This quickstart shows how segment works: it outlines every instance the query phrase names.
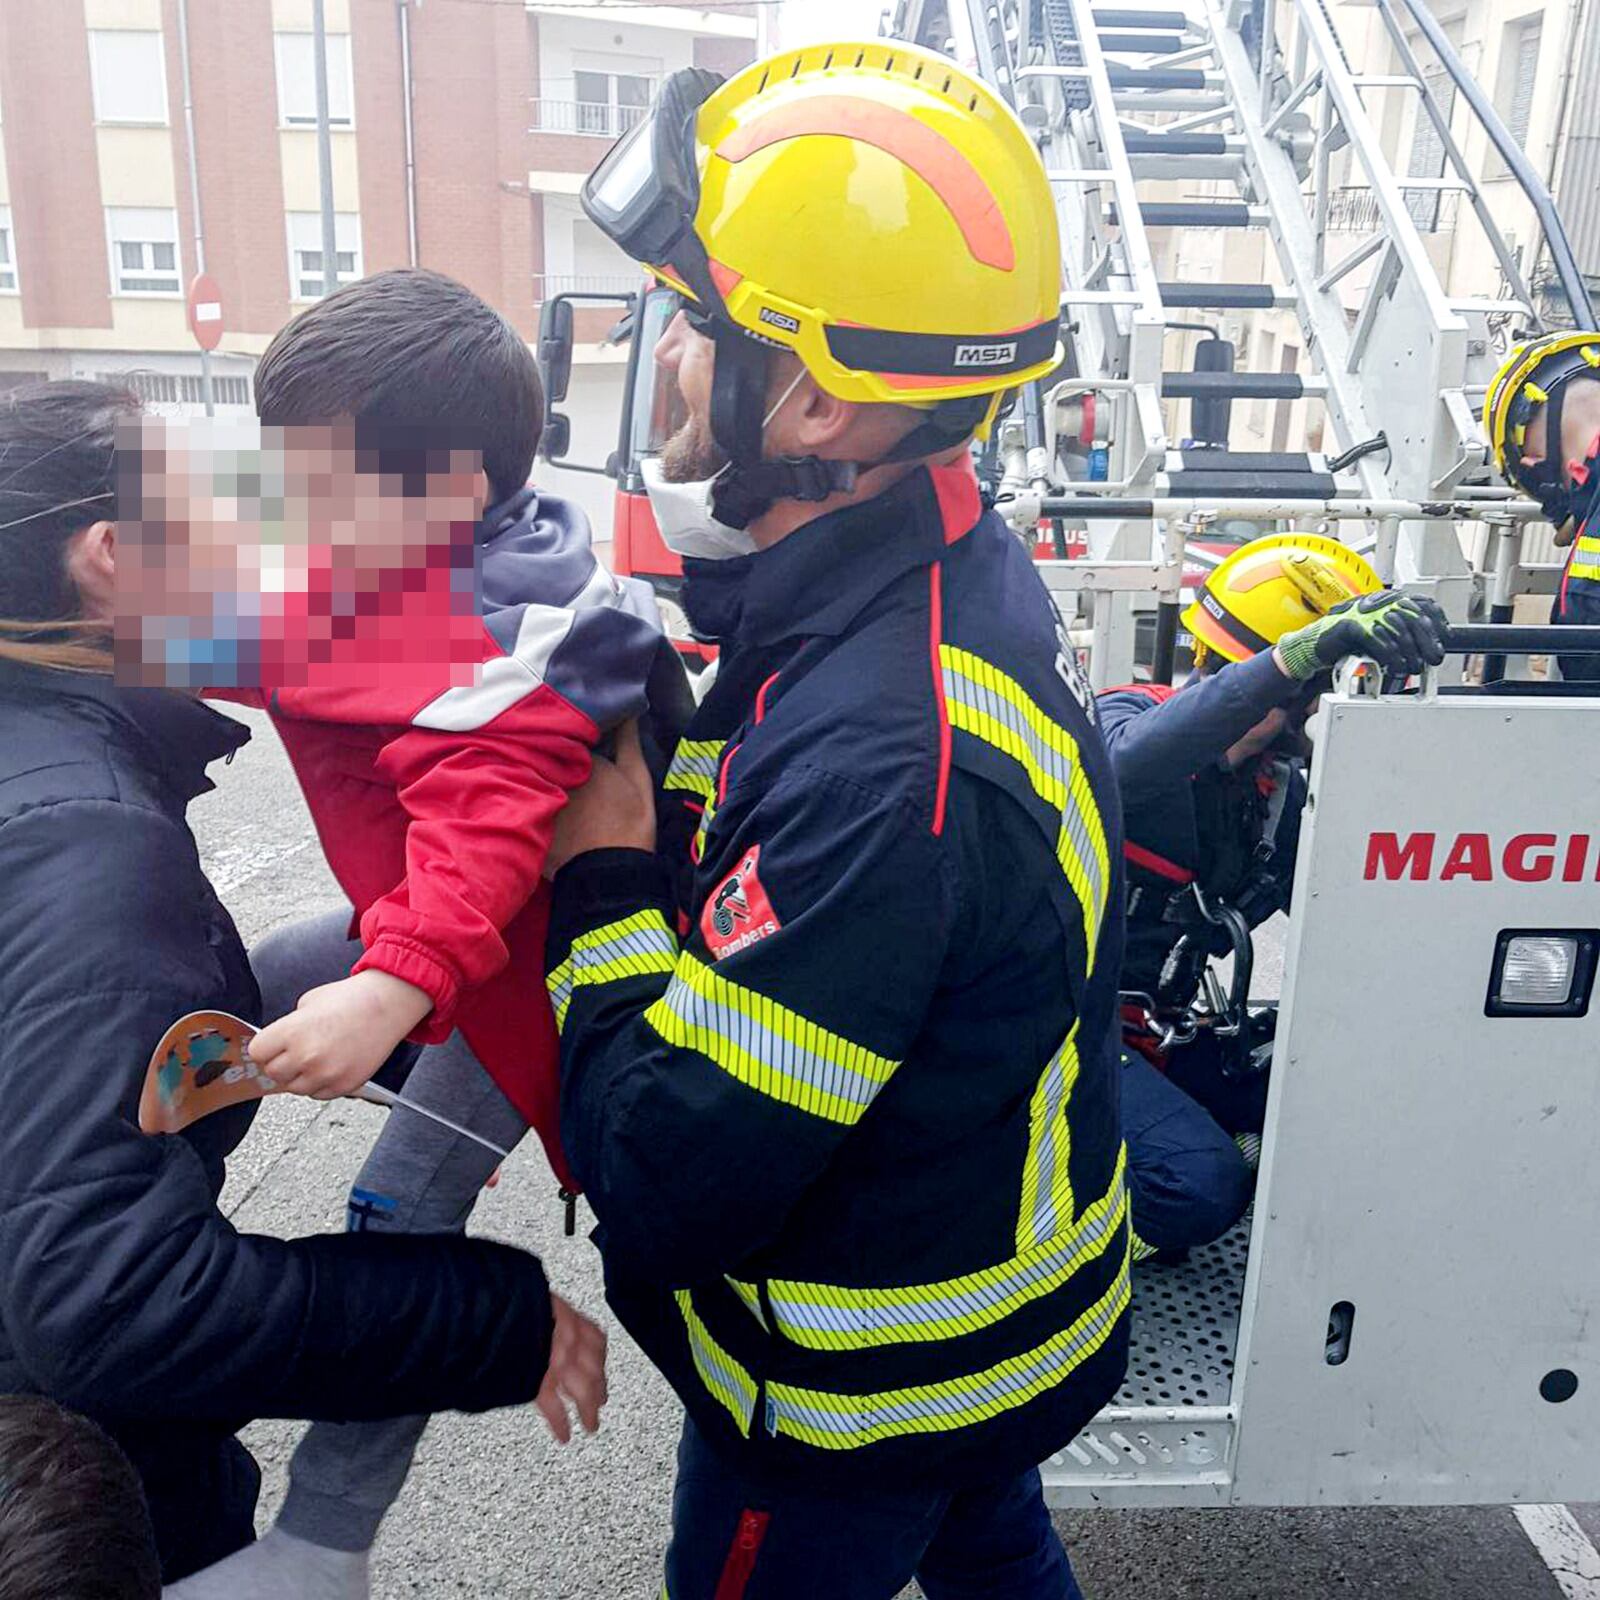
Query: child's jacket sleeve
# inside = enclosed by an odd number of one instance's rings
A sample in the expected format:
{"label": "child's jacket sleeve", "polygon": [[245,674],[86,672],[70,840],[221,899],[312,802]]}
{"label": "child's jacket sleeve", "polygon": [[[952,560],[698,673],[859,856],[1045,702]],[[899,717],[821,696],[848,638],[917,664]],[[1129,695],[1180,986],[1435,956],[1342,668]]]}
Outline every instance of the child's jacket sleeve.
{"label": "child's jacket sleeve", "polygon": [[598,567],[594,579],[577,601],[561,606],[530,604],[497,610],[485,622],[484,660],[477,682],[428,696],[413,689],[285,689],[274,694],[274,707],[285,714],[337,724],[376,724],[403,728],[377,755],[375,778],[393,788],[407,816],[404,875],[394,888],[366,908],[359,927],[365,953],[355,970],[380,969],[413,984],[433,998],[434,1010],[412,1037],[434,1043],[450,1035],[460,994],[500,972],[509,957],[502,933],[538,888],[557,816],[571,791],[588,779],[592,749],[605,732],[646,710],[646,685],[664,642],[653,621],[629,608],[616,581]]}

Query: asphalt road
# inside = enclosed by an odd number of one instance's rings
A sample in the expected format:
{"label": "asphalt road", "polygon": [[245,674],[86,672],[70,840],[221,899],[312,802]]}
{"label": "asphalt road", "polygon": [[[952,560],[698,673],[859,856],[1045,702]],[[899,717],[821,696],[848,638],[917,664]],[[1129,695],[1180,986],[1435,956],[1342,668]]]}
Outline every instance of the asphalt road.
{"label": "asphalt road", "polygon": [[[531,1410],[437,1421],[426,1435],[407,1488],[383,1531],[375,1557],[375,1595],[381,1600],[410,1596],[514,1596],[521,1600],[650,1600],[659,1590],[677,1415],[671,1394],[622,1332],[613,1329],[612,1396],[601,1435],[558,1449]],[[1507,1508],[1465,1510],[1069,1512],[1058,1517],[1089,1600],[1149,1595],[1196,1600],[1294,1600],[1334,1595],[1386,1600],[1560,1600],[1564,1592]],[[265,719],[251,717],[258,736],[219,776],[219,791],[198,801],[192,815],[209,870],[248,941],[339,903],[292,777]],[[344,1194],[383,1113],[359,1103],[269,1102],[233,1163],[225,1204],[240,1228],[289,1236],[341,1227]],[[565,1239],[553,1180],[530,1140],[478,1207],[476,1230],[536,1250],[563,1295],[603,1316],[596,1260],[584,1237]],[[263,1422],[245,1436],[267,1470],[263,1527],[276,1507],[298,1425]],[[1269,940],[1258,964],[1258,982],[1272,993],[1278,954]],[[1599,1583],[1565,1591],[1569,1600],[1600,1600]],[[1577,1509],[1592,1536],[1600,1533],[1600,1514]]]}

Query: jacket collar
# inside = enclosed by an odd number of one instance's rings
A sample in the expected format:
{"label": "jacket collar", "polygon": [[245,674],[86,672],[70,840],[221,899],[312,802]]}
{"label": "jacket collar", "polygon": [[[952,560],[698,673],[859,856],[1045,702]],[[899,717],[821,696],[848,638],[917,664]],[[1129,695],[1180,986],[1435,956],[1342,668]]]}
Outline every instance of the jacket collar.
{"label": "jacket collar", "polygon": [[833,636],[842,633],[875,597],[908,572],[930,565],[977,524],[983,510],[971,457],[964,454],[955,465],[921,467],[874,498],[825,515],[795,531],[770,549],[730,561],[685,560],[685,606],[697,631],[709,637],[761,646],[796,636]]}
{"label": "jacket collar", "polygon": [[185,804],[213,787],[205,769],[212,761],[231,756],[251,739],[251,729],[190,696],[171,690],[123,688],[107,677],[41,668],[0,660],[0,689],[38,700],[94,702],[135,736],[145,760]]}

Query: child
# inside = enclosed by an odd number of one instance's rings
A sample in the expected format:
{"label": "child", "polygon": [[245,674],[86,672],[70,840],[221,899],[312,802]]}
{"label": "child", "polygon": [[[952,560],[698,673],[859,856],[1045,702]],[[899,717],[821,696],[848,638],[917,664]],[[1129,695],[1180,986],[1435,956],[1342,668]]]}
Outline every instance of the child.
{"label": "child", "polygon": [[[407,1094],[507,1149],[534,1126],[564,1184],[568,1181],[557,1141],[557,1039],[541,976],[548,900],[540,878],[547,844],[566,795],[588,777],[591,749],[607,731],[677,696],[677,716],[687,716],[688,689],[646,593],[618,584],[594,559],[581,512],[527,486],[544,413],[541,386],[529,348],[505,320],[465,287],[433,272],[397,269],[332,294],[278,333],[255,375],[261,422],[291,428],[353,421],[358,438],[430,438],[481,454],[489,507],[477,530],[485,635],[480,681],[426,692],[377,680],[362,691],[268,686],[265,701],[297,772],[331,868],[355,908],[276,933],[252,953],[268,1022],[251,1049],[258,1066],[292,1091],[331,1099],[363,1084],[406,1039],[425,1046],[407,1082]],[[300,1595],[306,1564],[345,1575],[337,1596],[367,1594],[366,1553],[405,1476],[426,1417],[391,1423],[312,1427],[296,1452],[277,1528],[216,1571],[213,1587],[185,1586],[185,1598]],[[352,1231],[434,1232],[463,1229],[495,1155],[415,1115],[392,1113],[353,1189],[348,1216]]]}
{"label": "child", "polygon": [[0,1595],[10,1600],[158,1600],[161,1587],[154,1533],[137,1474],[119,1447],[93,1423],[39,1396],[0,1396]]}

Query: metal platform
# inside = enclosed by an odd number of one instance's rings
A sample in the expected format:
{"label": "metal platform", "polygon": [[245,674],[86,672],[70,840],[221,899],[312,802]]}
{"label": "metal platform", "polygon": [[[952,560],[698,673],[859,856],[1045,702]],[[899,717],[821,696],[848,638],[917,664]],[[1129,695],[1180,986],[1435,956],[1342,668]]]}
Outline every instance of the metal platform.
{"label": "metal platform", "polygon": [[1144,1506],[1160,1502],[1160,1486],[1170,1484],[1175,1498],[1191,1505],[1209,1484],[1222,1504],[1229,1486],[1235,1415],[1232,1405],[1233,1369],[1251,1227],[1249,1214],[1227,1236],[1176,1265],[1146,1262],[1135,1270],[1133,1318],[1128,1372],[1114,1402],[1068,1447],[1042,1467],[1047,1499],[1054,1505],[1120,1503],[1119,1486],[1133,1491],[1129,1500]]}

